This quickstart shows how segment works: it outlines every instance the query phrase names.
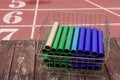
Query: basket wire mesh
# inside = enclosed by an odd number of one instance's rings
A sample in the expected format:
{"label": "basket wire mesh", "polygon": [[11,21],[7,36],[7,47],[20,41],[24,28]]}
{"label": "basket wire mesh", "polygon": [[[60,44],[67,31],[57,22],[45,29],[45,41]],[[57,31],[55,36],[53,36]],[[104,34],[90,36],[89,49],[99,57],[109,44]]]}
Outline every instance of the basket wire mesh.
{"label": "basket wire mesh", "polygon": [[[47,55],[42,53],[42,46],[40,50],[41,52],[39,53],[40,57],[41,65],[40,63],[41,70],[45,71],[45,72],[59,75],[61,74],[74,75],[78,75],[91,76],[95,76],[99,77],[101,76],[104,69],[104,64],[105,64],[107,59],[109,56],[109,40],[110,42],[109,35],[110,35],[109,32],[108,20],[106,15],[102,14],[88,13],[72,12],[56,11],[49,11],[44,20],[42,26],[41,26],[39,31],[40,35],[39,42],[43,42],[42,43],[43,46],[47,39],[46,38],[46,37],[50,31],[50,30],[52,27],[54,22],[58,21],[61,25],[66,26],[83,26],[87,28],[88,27],[95,28],[99,29],[103,31],[104,39],[104,45],[105,57],[103,58],[93,58],[77,57],[68,56],[54,55]],[[71,62],[80,63],[78,62],[82,63],[82,60],[81,62],[77,60],[80,59],[85,60],[84,64],[85,63],[97,64],[96,63],[99,65],[100,65],[100,69],[96,70],[95,70],[93,66],[92,69],[93,70],[89,70],[88,68],[84,70],[85,69],[73,69],[67,66],[62,67],[62,65],[59,65],[60,68],[56,67],[57,64],[62,64],[62,62],[66,62],[67,64],[68,60],[70,59],[75,59],[75,61],[71,61]],[[52,66],[56,66],[54,68],[52,67],[47,67],[51,65],[51,61],[53,61]],[[45,57],[47,56],[48,59],[46,61],[48,63],[45,63]],[[55,62],[60,62],[58,63],[53,63]],[[69,59],[67,60],[65,59]]]}

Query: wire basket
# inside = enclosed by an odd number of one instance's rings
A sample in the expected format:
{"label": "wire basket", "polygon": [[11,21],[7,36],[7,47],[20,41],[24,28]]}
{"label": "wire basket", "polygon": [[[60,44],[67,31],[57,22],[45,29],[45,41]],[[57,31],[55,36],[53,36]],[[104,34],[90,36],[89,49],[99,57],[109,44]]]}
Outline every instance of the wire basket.
{"label": "wire basket", "polygon": [[[66,26],[83,26],[87,28],[88,27],[95,28],[99,29],[103,31],[104,45],[104,50],[105,54],[104,58],[92,58],[80,57],[66,56],[45,54],[42,52],[42,48],[41,46],[40,55],[40,59],[41,63],[40,66],[42,70],[47,72],[48,73],[61,74],[77,75],[92,76],[97,76],[97,77],[101,76],[104,69],[104,64],[105,64],[107,59],[109,56],[109,29],[107,16],[102,14],[86,13],[73,12],[55,11],[49,11],[46,17],[45,18],[43,23],[41,27],[40,28],[40,35],[39,42],[43,42],[42,43],[43,46],[46,41],[46,38],[49,33],[49,32],[52,27],[54,23],[54,22],[58,21],[61,25]],[[81,68],[81,69],[76,68],[76,69],[71,68],[71,64],[69,63],[79,64],[91,64],[89,65],[85,65],[88,67],[84,68],[84,65]],[[92,65],[91,67],[89,66]]]}

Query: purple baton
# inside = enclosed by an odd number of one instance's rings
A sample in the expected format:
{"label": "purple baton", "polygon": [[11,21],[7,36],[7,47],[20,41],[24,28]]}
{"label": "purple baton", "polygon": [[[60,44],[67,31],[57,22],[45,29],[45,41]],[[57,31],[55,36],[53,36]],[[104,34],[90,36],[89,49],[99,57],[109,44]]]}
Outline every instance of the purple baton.
{"label": "purple baton", "polygon": [[85,41],[85,27],[81,27],[81,32],[80,30],[79,35],[78,48],[78,54],[79,54],[84,57],[85,57],[85,54],[83,52],[85,44],[84,45]]}
{"label": "purple baton", "polygon": [[96,33],[98,33],[96,28],[93,28],[92,33],[92,50],[91,57],[98,57],[98,34]]}
{"label": "purple baton", "polygon": [[91,47],[91,28],[87,28],[86,31],[85,44],[85,53],[84,51],[85,55],[88,55],[86,56],[90,55]]}
{"label": "purple baton", "polygon": [[103,38],[103,34],[102,30],[98,30],[98,37],[99,35],[98,39],[99,47],[99,52],[98,56],[100,57],[104,57],[104,51]]}

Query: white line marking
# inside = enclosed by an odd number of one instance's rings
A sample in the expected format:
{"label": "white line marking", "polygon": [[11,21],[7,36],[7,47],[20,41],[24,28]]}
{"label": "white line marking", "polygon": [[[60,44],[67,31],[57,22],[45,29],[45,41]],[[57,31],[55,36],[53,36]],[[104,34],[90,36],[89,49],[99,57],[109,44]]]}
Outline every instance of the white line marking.
{"label": "white line marking", "polygon": [[12,4],[13,3],[17,0],[12,0]]}
{"label": "white line marking", "polygon": [[32,27],[32,25],[0,25],[0,29],[2,27],[3,28],[8,26],[9,27],[24,27],[24,28],[28,27]]}
{"label": "white line marking", "polygon": [[[6,27],[7,28],[9,27],[14,28],[12,27],[19,28],[32,28],[33,25],[0,25],[0,28],[5,28]],[[109,26],[120,26],[120,23],[109,23]],[[35,25],[35,27],[41,27],[43,25]],[[46,25],[44,26],[50,27],[53,25]],[[96,24],[97,25],[101,25],[101,26],[105,24]],[[86,24],[86,25],[90,25],[90,24]],[[91,24],[91,25],[95,25],[93,24]],[[73,25],[75,25],[74,23]],[[80,23],[79,25],[81,25]],[[83,25],[84,25],[84,24],[83,23]]]}
{"label": "white line marking", "polygon": [[18,10],[27,11],[35,11],[35,9],[23,9],[25,8],[21,9],[17,9],[13,8],[15,9],[0,9],[1,10],[5,11],[10,10],[16,10],[14,11]]}
{"label": "white line marking", "polygon": [[38,8],[39,4],[39,0],[35,0],[37,1],[36,4],[35,12],[34,17],[32,29],[31,34],[31,39],[33,39],[34,38],[35,28],[37,18]]}
{"label": "white line marking", "polygon": [[[46,11],[51,10],[49,11],[61,10],[59,11],[64,10],[70,11],[68,10],[102,10],[99,8],[61,8],[57,9],[53,8],[54,9],[37,9],[41,11]],[[115,7],[117,8],[108,8],[106,9],[116,10],[120,10],[120,7]]]}
{"label": "white line marking", "polygon": [[119,17],[120,17],[120,14],[118,14],[110,10],[99,5],[89,0],[84,0],[87,1],[89,3],[94,5],[110,13]]}
{"label": "white line marking", "polygon": [[[100,8],[46,8],[48,9],[43,8],[42,9],[38,9],[38,11],[54,11],[58,10],[59,11],[64,10],[62,11],[66,10],[68,11],[71,10],[103,10]],[[16,10],[29,11],[34,11],[36,9],[0,9],[1,10],[7,11],[10,10]],[[114,10],[120,10],[120,7],[108,7],[105,9]]]}
{"label": "white line marking", "polygon": [[[106,24],[82,24],[82,26],[86,25],[87,26],[91,26],[89,25],[93,26],[95,25],[98,26],[104,26]],[[120,26],[120,23],[109,23],[109,26]],[[52,25],[40,25],[38,26],[45,27],[52,27]],[[69,26],[72,25],[72,26],[76,26],[76,24],[69,24]],[[77,24],[77,26],[81,26],[81,24]]]}

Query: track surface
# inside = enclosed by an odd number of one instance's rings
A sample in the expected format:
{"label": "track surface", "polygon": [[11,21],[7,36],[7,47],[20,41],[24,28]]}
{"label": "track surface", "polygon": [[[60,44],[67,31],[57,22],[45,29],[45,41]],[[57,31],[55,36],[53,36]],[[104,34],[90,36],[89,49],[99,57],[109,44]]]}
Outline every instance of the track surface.
{"label": "track surface", "polygon": [[100,13],[107,14],[109,21],[110,29],[110,33],[111,33],[110,37],[119,37],[120,35],[120,0],[75,0],[75,2],[72,1],[74,0],[0,0],[0,40],[16,40],[33,39],[38,39],[39,31],[40,26],[41,28],[41,24],[43,21],[43,19],[46,14],[49,10],[56,11],[54,10],[70,11],[79,12]]}

